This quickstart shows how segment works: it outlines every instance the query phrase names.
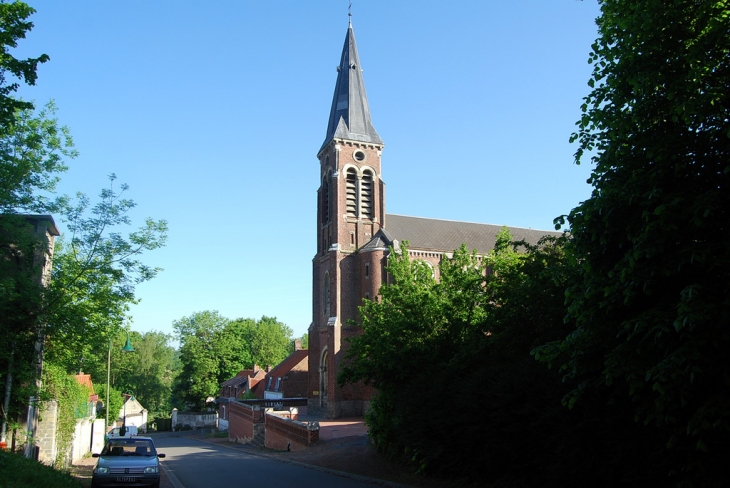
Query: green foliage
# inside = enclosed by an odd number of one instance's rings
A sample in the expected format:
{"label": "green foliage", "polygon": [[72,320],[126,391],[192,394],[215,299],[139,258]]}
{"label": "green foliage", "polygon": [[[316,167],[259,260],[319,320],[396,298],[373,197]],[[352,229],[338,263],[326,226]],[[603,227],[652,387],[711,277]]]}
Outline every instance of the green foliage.
{"label": "green foliage", "polygon": [[215,398],[219,392],[221,383],[231,378],[244,369],[252,369],[254,365],[276,365],[288,356],[291,351],[291,329],[274,318],[264,317],[257,321],[250,319],[228,320],[215,311],[203,311],[181,319],[172,323],[181,342],[180,352],[181,370],[175,382],[174,395],[192,407],[203,408],[208,398]]}
{"label": "green foliage", "polygon": [[15,1],[11,3],[0,2],[0,127],[4,128],[13,125],[16,112],[20,110],[29,110],[33,108],[32,103],[23,101],[12,97],[19,87],[18,80],[30,85],[34,85],[37,77],[37,64],[47,62],[50,58],[45,53],[38,57],[21,60],[17,59],[8,52],[9,48],[17,48],[19,39],[24,39],[26,35],[33,27],[33,23],[27,20],[36,11],[23,2]]}
{"label": "green foliage", "polygon": [[[135,286],[154,277],[159,270],[148,266],[139,259],[140,254],[163,246],[166,238],[167,222],[147,219],[141,228],[126,235],[119,228],[130,224],[129,212],[135,205],[133,201],[122,197],[128,188],[123,184],[120,191],[114,187],[115,175],[110,176],[110,186],[101,192],[99,201],[93,204],[86,195],[79,193],[75,201],[63,197],[52,199],[60,174],[67,169],[65,161],[77,155],[67,128],[59,125],[52,102],[36,113],[32,104],[12,97],[21,83],[35,84],[37,65],[48,60],[47,54],[19,61],[9,53],[33,26],[27,19],[35,11],[23,2],[0,3],[0,215],[0,369],[4,373],[0,386],[12,394],[9,409],[3,411],[3,435],[9,416],[17,415],[29,396],[37,396],[36,342],[45,344],[45,363],[66,372],[77,371],[85,359],[98,368],[110,341],[120,330],[130,304],[136,303]],[[65,237],[57,241],[50,286],[40,287],[40,264],[51,258],[46,243],[33,234],[19,213],[52,213],[59,214],[67,229]],[[166,380],[169,389],[171,373],[159,384],[142,385],[153,403],[161,404],[160,394],[167,393],[161,386]],[[55,377],[60,394],[69,394],[61,379]]]}
{"label": "green foliage", "polygon": [[75,355],[90,343],[97,347],[109,340],[110,335],[119,330],[130,304],[136,303],[135,286],[154,277],[161,269],[148,267],[139,258],[140,254],[163,247],[166,241],[167,222],[147,219],[144,225],[124,236],[119,228],[132,224],[128,212],[136,206],[133,201],[122,197],[129,187],[122,184],[119,192],[113,187],[116,178],[113,174],[109,176],[110,186],[100,192],[99,201],[92,206],[89,197],[79,193],[76,202],[66,204],[62,219],[68,227],[68,236],[58,240],[54,256],[52,279],[47,295],[46,308],[49,316],[51,347],[49,351],[52,357],[64,361],[73,360],[67,354]]}
{"label": "green foliage", "polygon": [[627,405],[625,415],[661,432],[665,443],[684,458],[676,468],[684,477],[701,485],[721,473],[730,427],[730,366],[726,358],[730,343],[730,255],[727,248],[730,241],[730,74],[730,9],[727,1],[679,0],[672,2],[602,0],[599,35],[589,58],[595,69],[574,140],[580,142],[575,161],[590,153],[594,168],[589,182],[594,186],[592,196],[556,223],[569,222],[573,238],[570,247],[580,264],[580,276],[568,290],[569,314],[578,326],[565,340],[541,351],[542,357],[554,360],[564,353],[564,373],[577,386],[564,400],[571,406],[591,396],[605,397],[612,403]]}
{"label": "green foliage", "polygon": [[173,327],[177,333],[180,341],[180,359],[183,367],[175,381],[174,389],[177,397],[195,408],[204,408],[208,397],[215,395],[219,388],[219,366],[215,351],[216,342],[215,338],[216,334],[223,330],[229,321],[213,310],[196,313],[173,322]]}
{"label": "green foliage", "polygon": [[303,334],[301,338],[302,349],[308,349],[308,333]]}
{"label": "green foliage", "polygon": [[12,124],[0,127],[0,213],[24,212],[29,213],[48,213],[56,209],[56,202],[49,200],[49,195],[53,193],[59,180],[59,174],[67,170],[64,158],[73,159],[77,154],[68,128],[60,125],[55,115],[57,110],[54,102],[49,102],[43,109],[37,112],[31,109],[17,110]]}
{"label": "green foliage", "polygon": [[493,252],[481,258],[460,248],[451,259],[443,259],[439,267],[440,282],[435,281],[429,266],[407,258],[406,253],[389,257],[390,283],[381,289],[381,299],[361,306],[363,334],[351,341],[339,383],[364,381],[378,388],[366,417],[370,437],[380,451],[426,474],[447,477],[453,482],[476,482],[498,486],[556,486],[568,483],[575,486],[608,485],[650,485],[662,479],[662,470],[674,460],[646,448],[657,439],[645,433],[640,427],[616,414],[613,407],[597,401],[568,411],[559,400],[575,385],[562,382],[559,370],[546,368],[530,356],[535,347],[565,337],[575,326],[565,319],[564,289],[575,279],[578,264],[565,250],[567,237],[545,238],[536,246],[510,242],[508,233],[502,232]]}
{"label": "green foliage", "polygon": [[61,368],[52,364],[47,364],[43,372],[43,388],[41,392],[41,400],[44,402],[56,400],[58,407],[58,412],[56,436],[58,455],[54,465],[65,469],[68,461],[67,456],[70,450],[77,419],[86,417],[90,414],[89,401],[90,390],[86,387],[81,385]]}
{"label": "green foliage", "polygon": [[81,486],[78,481],[71,477],[68,473],[60,471],[31,459],[26,459],[22,454],[0,451],[0,488],[33,488],[41,486],[59,488],[80,488]]}
{"label": "green foliage", "polygon": [[[107,405],[106,396],[106,382],[94,383],[95,390],[104,404],[103,408],[97,411],[97,418],[106,420],[107,408],[109,413],[108,418],[111,425],[119,418],[119,413],[122,409],[124,402],[124,398],[122,393],[125,389],[120,389],[113,386],[109,386],[109,401]],[[146,404],[142,403],[143,407]]]}
{"label": "green foliage", "polygon": [[[0,383],[3,393],[10,378],[13,399],[7,412],[9,416],[17,414],[20,405],[17,400],[36,395],[35,389],[36,369],[33,365],[34,345],[36,338],[36,326],[44,321],[45,293],[40,284],[40,266],[47,252],[46,245],[24,218],[15,212],[41,213],[53,209],[56,202],[49,201],[43,194],[54,189],[58,173],[66,169],[62,158],[75,156],[68,132],[53,118],[55,107],[51,104],[37,114],[30,109],[18,110],[14,124],[0,125],[0,222],[0,370],[4,373]],[[1,4],[0,15],[7,6]]]}
{"label": "green foliage", "polygon": [[170,336],[159,332],[150,331],[140,335],[134,331],[130,334],[135,351],[133,354],[121,353],[125,358],[131,362],[130,375],[119,379],[123,389],[132,389],[139,402],[153,415],[169,412],[172,408],[170,401],[172,389],[175,351],[169,344]]}
{"label": "green foliage", "polygon": [[[269,317],[263,316],[261,319],[255,322],[251,334],[248,339],[253,363],[262,366],[276,366],[282,361],[291,353],[292,333],[292,329],[280,322],[274,317]],[[238,319],[239,322],[247,319]]]}
{"label": "green foliage", "polygon": [[[563,292],[570,263],[563,251],[564,239],[553,239],[519,253],[510,241],[509,233],[505,230],[500,233],[495,250],[485,257],[470,253],[463,246],[449,259],[443,259],[439,267],[437,282],[430,265],[408,258],[406,243],[401,254],[393,253],[389,259],[390,284],[381,287],[379,301],[366,301],[361,310],[363,334],[351,340],[346,363],[338,379],[340,384],[363,381],[376,387],[377,393],[366,416],[371,436],[379,450],[412,466],[422,472],[480,480],[525,474],[523,470],[514,468],[524,462],[524,452],[536,452],[536,461],[546,457],[539,449],[544,446],[531,432],[542,416],[558,426],[560,389],[556,388],[557,373],[543,370],[529,355],[531,348],[565,334]],[[448,392],[440,409],[437,392]],[[434,415],[434,410],[449,411],[449,415]]]}

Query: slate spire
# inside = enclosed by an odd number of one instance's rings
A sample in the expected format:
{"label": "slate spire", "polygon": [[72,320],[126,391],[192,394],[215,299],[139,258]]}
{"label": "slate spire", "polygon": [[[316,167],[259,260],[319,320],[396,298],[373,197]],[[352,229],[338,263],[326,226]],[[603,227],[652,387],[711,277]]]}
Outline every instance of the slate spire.
{"label": "slate spire", "polygon": [[341,138],[365,143],[384,144],[372,124],[362,72],[354,34],[351,22],[350,22],[343,47],[340,64],[337,69],[338,73],[325,140],[320,151],[334,138]]}

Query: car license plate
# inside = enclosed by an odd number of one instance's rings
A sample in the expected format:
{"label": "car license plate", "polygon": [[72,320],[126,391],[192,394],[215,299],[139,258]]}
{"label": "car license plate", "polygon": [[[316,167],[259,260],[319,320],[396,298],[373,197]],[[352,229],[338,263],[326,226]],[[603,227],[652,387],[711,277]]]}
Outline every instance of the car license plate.
{"label": "car license plate", "polygon": [[137,481],[135,477],[117,477],[116,481],[120,483],[127,482],[132,483]]}

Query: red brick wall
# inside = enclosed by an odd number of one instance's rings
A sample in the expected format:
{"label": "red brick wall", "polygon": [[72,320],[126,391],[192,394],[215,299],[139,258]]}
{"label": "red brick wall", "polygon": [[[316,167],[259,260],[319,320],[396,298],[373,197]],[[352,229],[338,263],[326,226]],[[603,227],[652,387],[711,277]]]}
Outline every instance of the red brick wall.
{"label": "red brick wall", "polygon": [[278,450],[300,450],[311,446],[317,443],[319,439],[319,429],[313,430],[308,430],[307,423],[295,421],[280,417],[274,414],[266,414],[265,418],[266,434],[265,447]]}
{"label": "red brick wall", "polygon": [[256,410],[252,407],[238,402],[231,402],[228,406],[229,424],[228,437],[230,441],[245,440],[249,440],[253,438],[254,434],[254,424],[261,421],[264,413],[261,409]]}

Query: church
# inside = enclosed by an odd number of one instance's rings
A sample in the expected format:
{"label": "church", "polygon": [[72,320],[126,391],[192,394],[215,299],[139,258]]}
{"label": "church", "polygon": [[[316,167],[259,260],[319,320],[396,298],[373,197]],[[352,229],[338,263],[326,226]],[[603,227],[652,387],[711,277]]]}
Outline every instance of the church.
{"label": "church", "polygon": [[[309,359],[308,412],[330,418],[361,416],[367,411],[373,390],[362,385],[337,386],[337,375],[348,346],[348,339],[361,333],[362,329],[351,322],[358,320],[358,307],[364,299],[374,299],[387,279],[385,268],[390,248],[399,249],[400,243],[408,241],[409,258],[424,260],[436,269],[443,257],[448,257],[463,244],[483,255],[492,249],[501,226],[413,217],[386,213],[385,183],[381,178],[381,160],[384,143],[372,123],[354,32],[350,21],[340,60],[325,139],[317,155],[320,171],[317,198],[317,249],[313,261],[313,277],[312,322],[309,327]],[[554,232],[509,227],[513,239],[536,243],[540,237]]]}

